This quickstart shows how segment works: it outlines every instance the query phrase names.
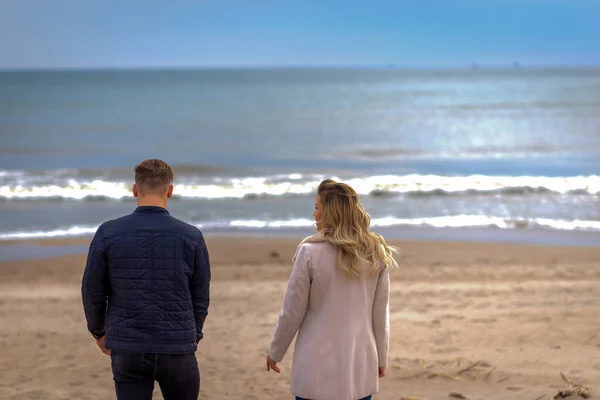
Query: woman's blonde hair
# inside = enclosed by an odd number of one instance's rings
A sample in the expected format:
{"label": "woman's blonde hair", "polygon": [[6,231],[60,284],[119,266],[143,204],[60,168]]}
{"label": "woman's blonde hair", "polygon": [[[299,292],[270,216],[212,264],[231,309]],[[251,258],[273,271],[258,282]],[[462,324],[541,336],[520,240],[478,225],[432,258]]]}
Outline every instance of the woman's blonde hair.
{"label": "woman's blonde hair", "polygon": [[380,263],[387,268],[398,267],[397,263],[393,257],[393,253],[400,253],[396,247],[388,245],[381,235],[370,231],[370,217],[361,203],[355,190],[349,185],[326,178],[318,187],[318,193],[323,211],[321,220],[322,232],[327,240],[338,248],[338,266],[349,275],[362,276],[362,271],[359,263],[364,260],[371,265],[373,274],[378,271]]}

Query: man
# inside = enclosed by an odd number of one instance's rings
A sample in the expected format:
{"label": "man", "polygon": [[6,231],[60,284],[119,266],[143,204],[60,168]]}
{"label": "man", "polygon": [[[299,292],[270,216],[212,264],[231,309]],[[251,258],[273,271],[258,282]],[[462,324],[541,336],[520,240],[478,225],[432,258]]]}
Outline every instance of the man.
{"label": "man", "polygon": [[166,208],[173,191],[173,168],[161,160],[149,159],[136,166],[133,194],[137,199],[137,207],[133,213],[104,223],[98,229],[91,243],[82,282],[82,298],[88,329],[102,352],[111,356],[113,377],[118,400],[151,400],[155,381],[159,384],[165,400],[197,400],[200,386],[200,375],[195,354],[198,343],[203,338],[203,328],[209,305],[209,290],[211,275],[208,251],[202,233],[195,227],[170,216]]}

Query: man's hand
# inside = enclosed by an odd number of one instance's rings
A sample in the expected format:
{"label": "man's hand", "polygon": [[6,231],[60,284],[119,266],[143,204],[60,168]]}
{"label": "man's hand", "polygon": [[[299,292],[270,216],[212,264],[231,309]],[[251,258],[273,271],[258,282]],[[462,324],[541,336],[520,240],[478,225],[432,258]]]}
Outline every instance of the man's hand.
{"label": "man's hand", "polygon": [[106,336],[104,336],[97,340],[96,339],[96,343],[99,348],[104,354],[109,355],[111,354],[111,351],[105,348],[104,344]]}
{"label": "man's hand", "polygon": [[385,377],[385,373],[386,367],[379,367],[378,370],[379,376],[380,378]]}
{"label": "man's hand", "polygon": [[277,362],[273,360],[270,356],[271,355],[267,355],[266,362],[267,367],[267,371],[268,373],[271,369],[274,371],[278,373],[280,373],[280,370],[278,366],[277,367]]}

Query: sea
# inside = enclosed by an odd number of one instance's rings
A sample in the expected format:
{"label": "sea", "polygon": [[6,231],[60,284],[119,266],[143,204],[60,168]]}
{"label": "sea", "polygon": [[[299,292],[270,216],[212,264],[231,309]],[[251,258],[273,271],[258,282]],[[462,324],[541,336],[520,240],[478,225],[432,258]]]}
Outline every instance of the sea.
{"label": "sea", "polygon": [[371,217],[372,229],[390,236],[420,239],[477,239],[539,242],[547,239],[600,246],[600,69],[497,69],[411,70],[388,68],[243,68],[231,69],[0,71],[0,240],[92,235],[102,222],[131,212],[137,206],[131,192],[134,165],[147,158],[160,158],[170,163],[176,171],[174,195],[168,206],[171,214],[197,226],[207,234],[249,234],[266,235],[307,234],[314,231],[313,211],[317,184],[326,177],[342,180],[355,188]]}

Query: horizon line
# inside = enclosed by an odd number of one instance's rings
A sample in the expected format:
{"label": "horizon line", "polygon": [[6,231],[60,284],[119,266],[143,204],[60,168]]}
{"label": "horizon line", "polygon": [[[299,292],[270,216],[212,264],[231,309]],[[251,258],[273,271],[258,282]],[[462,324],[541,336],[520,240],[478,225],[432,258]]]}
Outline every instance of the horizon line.
{"label": "horizon line", "polygon": [[524,64],[517,62],[505,64],[483,64],[474,62],[466,65],[403,65],[391,63],[383,64],[339,64],[314,64],[250,65],[208,65],[186,66],[112,66],[61,66],[17,67],[0,67],[0,72],[55,71],[128,71],[153,70],[157,71],[190,70],[272,70],[313,69],[336,69],[351,70],[362,69],[385,70],[414,71],[444,71],[455,70],[459,71],[498,70],[531,70],[550,69],[554,70],[567,69],[600,69],[600,64]]}

